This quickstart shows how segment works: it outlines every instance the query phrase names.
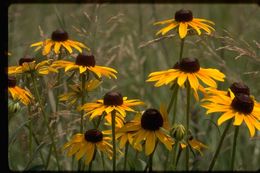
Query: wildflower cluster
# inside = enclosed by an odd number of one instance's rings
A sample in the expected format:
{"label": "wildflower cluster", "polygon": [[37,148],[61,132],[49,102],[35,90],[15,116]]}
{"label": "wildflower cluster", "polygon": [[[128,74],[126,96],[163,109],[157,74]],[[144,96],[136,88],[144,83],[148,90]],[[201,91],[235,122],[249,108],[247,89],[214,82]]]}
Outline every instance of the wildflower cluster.
{"label": "wildflower cluster", "polygon": [[[183,151],[185,152],[185,165],[186,171],[190,171],[190,152],[203,156],[203,150],[210,148],[198,140],[193,129],[190,125],[192,94],[200,106],[207,109],[206,114],[218,112],[222,113],[217,122],[219,126],[228,120],[228,127],[222,135],[221,141],[223,141],[233,118],[233,124],[237,129],[244,121],[247,126],[251,137],[255,136],[255,131],[260,129],[260,105],[251,94],[248,86],[241,82],[235,82],[226,90],[218,90],[218,82],[224,82],[226,75],[218,69],[203,66],[198,57],[183,57],[185,40],[195,33],[200,36],[205,32],[209,36],[215,31],[212,21],[193,17],[191,10],[181,9],[175,13],[174,18],[157,22],[153,25],[167,25],[155,33],[164,35],[171,31],[178,34],[181,44],[179,57],[174,57],[176,61],[166,70],[151,72],[145,82],[154,82],[155,87],[167,86],[171,89],[165,92],[172,92],[171,101],[166,105],[163,100],[158,108],[155,104],[149,107],[140,99],[131,99],[114,89],[98,91],[104,96],[99,98],[97,92],[105,80],[116,80],[120,72],[111,67],[98,65],[98,55],[90,54],[90,48],[83,43],[71,39],[68,32],[59,28],[51,34],[50,38],[31,44],[30,47],[36,47],[35,51],[41,50],[42,58],[29,55],[20,58],[18,65],[8,66],[8,85],[10,113],[15,113],[20,107],[15,103],[22,103],[28,110],[28,114],[32,114],[33,106],[41,113],[46,131],[51,142],[49,157],[53,155],[55,157],[57,169],[61,171],[61,159],[66,160],[63,156],[66,151],[68,157],[74,156],[78,163],[78,170],[83,171],[86,164],[91,172],[93,162],[100,156],[103,162],[103,167],[105,171],[104,156],[112,161],[112,170],[116,171],[120,167],[116,164],[123,158],[124,162],[123,170],[127,170],[128,151],[133,150],[138,154],[143,154],[147,159],[145,170],[153,171],[153,157],[158,145],[162,144],[166,152],[165,161],[168,171],[168,164],[173,170],[177,170],[178,162]],[[61,146],[57,145],[58,141],[56,127],[50,123],[52,114],[58,115],[62,103],[75,113],[75,127],[65,135],[67,141]],[[55,107],[51,112],[46,109],[47,99],[43,99],[44,90],[40,92],[40,85],[46,85],[45,78],[53,78],[56,82],[50,89],[55,98]],[[179,90],[186,90],[186,115],[176,114]],[[222,142],[220,143],[211,162],[209,170],[212,170],[218,156]],[[33,134],[33,125],[28,126],[30,132],[29,143],[32,143],[32,137],[39,142],[38,136]],[[32,116],[27,116],[30,123]],[[41,157],[44,163],[47,158]],[[232,153],[232,163],[235,157]],[[143,106],[137,110],[136,106]],[[178,116],[180,122],[175,121]],[[62,155],[59,153],[62,148]],[[91,100],[92,96],[96,99]]]}

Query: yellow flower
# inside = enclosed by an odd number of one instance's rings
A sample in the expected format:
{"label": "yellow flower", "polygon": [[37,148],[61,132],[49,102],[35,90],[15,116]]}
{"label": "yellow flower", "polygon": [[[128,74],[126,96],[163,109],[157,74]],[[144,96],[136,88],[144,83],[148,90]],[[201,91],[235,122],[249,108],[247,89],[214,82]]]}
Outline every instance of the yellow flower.
{"label": "yellow flower", "polygon": [[[203,155],[203,154],[201,150],[204,148],[208,148],[209,147],[199,141],[195,139],[191,136],[190,136],[188,140],[188,145],[190,145],[192,149],[194,149],[199,152],[202,157]],[[181,143],[180,141],[180,145],[181,149],[185,149],[187,146],[187,142],[186,144],[183,140]]]}
{"label": "yellow flower", "polygon": [[187,34],[188,28],[194,29],[199,34],[197,35],[201,35],[201,29],[207,32],[207,34],[210,34],[212,30],[213,32],[214,30],[215,29],[207,24],[211,24],[213,25],[215,24],[211,21],[205,19],[197,18],[193,18],[193,15],[191,11],[189,10],[181,9],[175,13],[175,18],[173,19],[165,20],[154,23],[154,25],[159,25],[157,24],[163,25],[168,24],[168,25],[157,32],[156,35],[160,34],[164,35],[165,34],[171,30],[177,27],[178,27],[178,30],[180,38],[183,39]]}
{"label": "yellow flower", "polygon": [[31,44],[30,47],[36,47],[35,51],[40,50],[38,49],[43,48],[42,51],[42,55],[44,55],[44,56],[50,53],[53,47],[55,54],[59,54],[60,52],[60,48],[63,47],[71,54],[73,52],[72,48],[74,48],[80,52],[81,54],[82,52],[82,48],[84,48],[88,50],[90,50],[89,48],[82,43],[76,41],[70,40],[67,32],[63,30],[57,30],[52,33],[51,39],[46,39],[46,40]]}
{"label": "yellow flower", "polygon": [[27,105],[31,103],[31,101],[33,98],[32,94],[28,91],[17,86],[16,85],[16,79],[13,77],[8,77],[8,90],[11,95],[13,99],[13,100],[17,100],[22,102],[25,105]]}
{"label": "yellow flower", "polygon": [[194,92],[194,96],[198,101],[199,99],[197,92],[199,90],[203,92],[205,92],[203,87],[200,83],[198,79],[200,79],[202,82],[211,87],[216,88],[217,86],[216,82],[214,80],[220,81],[224,81],[225,75],[218,70],[217,69],[207,68],[209,69],[201,68],[198,59],[194,58],[184,58],[179,62],[181,63],[176,63],[172,70],[171,69],[163,71],[154,72],[150,74],[149,74],[147,82],[152,82],[157,81],[154,86],[159,87],[163,85],[167,85],[172,83],[176,83],[181,87],[183,87],[186,80],[188,80],[190,85]]}
{"label": "yellow flower", "polygon": [[255,133],[255,129],[256,127],[259,131],[260,129],[260,105],[254,98],[254,97],[249,95],[249,90],[245,87],[244,89],[238,88],[238,89],[230,87],[230,88],[232,88],[225,92],[223,91],[218,91],[210,89],[208,89],[208,95],[203,99],[204,103],[200,105],[207,109],[208,109],[206,113],[207,114],[216,112],[220,112],[224,113],[221,116],[218,120],[218,125],[220,125],[224,122],[232,118],[234,118],[233,126],[240,126],[244,120],[249,130],[251,137],[253,137]]}
{"label": "yellow flower", "polygon": [[38,74],[43,75],[49,74],[51,72],[55,72],[57,73],[58,71],[50,66],[50,65],[52,61],[51,59],[49,60],[45,60],[37,64],[34,58],[33,58],[29,56],[25,56],[25,57],[20,59],[19,61],[19,65],[17,66],[12,66],[8,67],[8,75],[19,74],[26,73],[30,73],[34,71],[36,71]]}
{"label": "yellow flower", "polygon": [[[68,92],[63,94],[59,96],[59,100],[61,101],[65,101],[69,103],[70,106],[76,103],[78,99],[82,97],[82,89],[81,85],[77,84],[76,84],[68,86],[73,90],[70,92]],[[95,79],[92,80],[88,81],[85,84],[85,90],[89,92],[90,92],[97,88],[97,87],[103,82]]]}
{"label": "yellow flower", "polygon": [[135,112],[135,111],[130,107],[144,104],[144,103],[136,99],[131,100],[127,100],[127,97],[122,97],[122,95],[120,93],[111,91],[107,93],[106,93],[104,97],[104,99],[97,100],[96,102],[92,103],[87,103],[83,105],[80,109],[81,110],[85,110],[83,111],[88,112],[83,116],[90,116],[90,120],[98,116],[102,116],[103,113],[111,115],[112,111],[115,111],[116,113],[116,117],[121,117],[119,118],[124,119],[126,115],[126,111]]}
{"label": "yellow flower", "polygon": [[112,140],[111,139],[110,137],[102,135],[104,133],[96,129],[86,130],[85,134],[78,133],[73,136],[71,140],[65,144],[64,144],[63,148],[64,150],[68,148],[67,156],[69,157],[75,154],[77,160],[81,159],[85,154],[85,164],[89,164],[92,160],[95,152],[98,150],[105,153],[109,156],[110,160],[112,157],[112,145],[108,142]]}
{"label": "yellow flower", "polygon": [[173,139],[167,134],[168,130],[170,129],[168,121],[167,112],[164,106],[160,106],[160,111],[152,108],[148,109],[141,114],[137,114],[134,120],[131,121],[124,126],[120,131],[123,132],[125,131],[129,133],[133,133],[133,138],[134,138],[132,142],[135,149],[144,139],[145,143],[145,153],[146,155],[150,155],[154,150],[157,142],[157,138],[163,143],[168,150],[172,150],[172,146],[174,143]]}
{"label": "yellow flower", "polygon": [[85,72],[87,71],[91,72],[100,79],[102,75],[103,76],[110,78],[112,77],[116,79],[117,78],[115,74],[118,72],[115,69],[107,67],[95,65],[95,59],[93,55],[88,56],[88,55],[83,54],[79,54],[77,57],[75,62],[68,61],[62,60],[58,60],[54,62],[53,61],[52,67],[57,69],[64,68],[65,68],[65,72],[69,71],[70,70],[74,70],[78,69],[80,74]]}

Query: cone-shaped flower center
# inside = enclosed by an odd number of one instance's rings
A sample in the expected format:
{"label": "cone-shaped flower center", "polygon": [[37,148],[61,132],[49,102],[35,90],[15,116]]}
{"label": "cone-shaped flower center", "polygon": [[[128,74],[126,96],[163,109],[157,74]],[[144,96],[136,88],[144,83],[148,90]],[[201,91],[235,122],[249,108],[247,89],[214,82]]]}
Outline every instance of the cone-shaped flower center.
{"label": "cone-shaped flower center", "polygon": [[233,100],[231,105],[233,109],[234,109],[239,112],[246,114],[250,114],[253,110],[254,106],[254,102],[250,96],[245,94],[239,93],[241,94],[237,94]]}
{"label": "cone-shaped flower center", "polygon": [[92,55],[79,54],[76,58],[76,60],[75,64],[82,66],[90,66],[94,67],[95,65],[95,57]]}
{"label": "cone-shaped flower center", "polygon": [[163,119],[161,114],[158,110],[154,109],[150,109],[152,108],[148,109],[143,113],[141,120],[141,125],[143,129],[150,130],[152,131],[157,130],[161,127],[163,126]]}
{"label": "cone-shaped flower center", "polygon": [[123,104],[123,99],[122,95],[118,92],[111,91],[107,93],[106,93],[103,100],[104,100],[104,105],[111,106],[119,106]]}
{"label": "cone-shaped flower center", "polygon": [[194,73],[200,70],[200,65],[198,59],[194,58],[183,58],[181,61],[176,63],[173,68],[175,69],[179,69],[184,72],[190,73]]}
{"label": "cone-shaped flower center", "polygon": [[[230,87],[231,91],[236,95],[240,93],[248,95],[250,95],[250,90],[248,86],[244,84],[239,82],[237,82],[233,83]],[[230,97],[230,94],[228,90],[228,94]]]}
{"label": "cone-shaped flower center", "polygon": [[91,129],[91,130],[86,131],[84,135],[86,141],[90,142],[95,143],[102,141],[103,137],[102,131],[101,133],[100,131],[95,129]]}
{"label": "cone-shaped flower center", "polygon": [[12,76],[9,77],[8,75],[8,87],[15,87],[16,85],[16,81],[15,77],[10,77]]}
{"label": "cone-shaped flower center", "polygon": [[54,41],[64,41],[68,40],[68,36],[69,37],[67,32],[63,30],[59,29],[58,29],[52,33],[51,39]]}
{"label": "cone-shaped flower center", "polygon": [[25,61],[27,63],[35,61],[36,60],[32,57],[28,55],[24,56],[26,57],[20,58],[19,63],[20,67]]}
{"label": "cone-shaped flower center", "polygon": [[178,11],[175,13],[175,20],[178,22],[187,22],[192,21],[193,17],[193,15],[191,11],[190,10],[182,9]]}

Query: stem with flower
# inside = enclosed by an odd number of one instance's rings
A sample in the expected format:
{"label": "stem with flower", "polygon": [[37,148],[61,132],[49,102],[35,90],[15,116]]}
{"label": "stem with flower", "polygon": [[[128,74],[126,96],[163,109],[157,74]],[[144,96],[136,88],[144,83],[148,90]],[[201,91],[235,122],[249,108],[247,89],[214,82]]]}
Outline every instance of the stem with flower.
{"label": "stem with flower", "polygon": [[234,169],[234,163],[235,159],[236,149],[237,138],[239,130],[239,126],[236,126],[235,129],[233,143],[232,151],[231,160],[231,171],[235,170]]}
{"label": "stem with flower", "polygon": [[111,114],[112,118],[112,136],[113,150],[113,171],[117,170],[116,169],[116,145],[115,130],[115,122],[116,124],[115,119],[116,113],[114,109]]}

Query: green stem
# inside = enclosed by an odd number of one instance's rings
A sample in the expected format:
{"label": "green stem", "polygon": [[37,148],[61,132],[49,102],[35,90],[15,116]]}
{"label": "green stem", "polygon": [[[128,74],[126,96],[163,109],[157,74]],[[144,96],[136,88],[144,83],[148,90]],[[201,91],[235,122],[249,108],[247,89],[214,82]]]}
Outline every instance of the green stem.
{"label": "green stem", "polygon": [[177,154],[178,155],[177,151],[179,144],[178,140],[175,144],[174,149],[173,155],[174,153],[173,160],[173,170],[176,170]]}
{"label": "green stem", "polygon": [[96,156],[96,148],[95,148],[93,157],[89,165],[89,167],[88,171],[91,172],[92,168],[92,165],[94,160]]}
{"label": "green stem", "polygon": [[173,126],[175,123],[176,118],[177,106],[178,95],[178,91],[179,87],[177,85],[176,92],[175,96],[176,95],[175,97],[174,106],[173,114],[171,115],[173,115],[172,124]]}
{"label": "green stem", "polygon": [[129,143],[127,142],[125,147],[125,151],[124,164],[124,169],[122,170],[126,171],[126,165],[127,161],[128,151]]}
{"label": "green stem", "polygon": [[172,95],[169,105],[168,103],[167,111],[168,115],[170,111],[174,101],[175,101],[176,95],[176,91],[178,87],[178,85],[176,82],[173,87]]}
{"label": "green stem", "polygon": [[51,145],[48,152],[46,164],[45,169],[47,169],[49,165],[52,151],[52,147],[53,149],[52,145]]}
{"label": "green stem", "polygon": [[181,154],[183,150],[181,148],[179,144],[179,150],[177,156],[177,157],[175,165],[176,170],[177,168],[177,167]]}
{"label": "green stem", "polygon": [[180,52],[179,61],[181,61],[183,54],[184,44],[185,38],[183,38],[182,40],[181,38],[181,43]]}
{"label": "green stem", "polygon": [[[32,137],[34,140],[37,146],[41,144],[40,143],[37,138],[35,134],[34,134],[32,130]],[[45,165],[45,163],[43,155],[41,151],[41,149],[39,150],[41,161],[42,159],[42,164]],[[30,129],[30,128],[27,124],[26,126],[28,129],[29,131]]]}
{"label": "green stem", "polygon": [[212,170],[214,166],[219,153],[225,137],[227,133],[232,121],[229,121],[225,128],[220,140],[216,151],[210,164],[208,171],[212,171]]}
{"label": "green stem", "polygon": [[[185,83],[187,84],[186,89],[187,87],[187,101],[186,116],[186,131],[187,129],[186,134],[186,139],[188,144],[188,140],[189,124],[189,120],[190,104],[190,86],[189,82]],[[186,163],[185,161],[186,165],[186,169],[188,172],[189,168],[189,149],[187,146],[186,153]]]}
{"label": "green stem", "polygon": [[42,115],[43,113],[44,122],[47,127],[49,136],[52,142],[52,145],[54,150],[54,154],[56,159],[58,170],[60,170],[60,168],[58,156],[57,149],[56,147],[54,138],[52,130],[49,125],[48,122],[47,116],[44,110],[44,107],[42,101],[41,101],[39,92],[36,84],[35,77],[33,73],[31,73],[31,77],[33,82],[33,85],[35,92],[37,100],[39,103],[41,109]]}
{"label": "green stem", "polygon": [[[81,76],[81,87],[82,93],[81,102],[81,106],[83,106],[85,102],[85,87],[86,77],[84,73],[82,73]],[[82,109],[80,117],[81,120],[80,123],[80,133],[83,133],[83,120],[84,112]],[[82,170],[81,169],[82,162],[81,159],[78,161],[78,171]]]}
{"label": "green stem", "polygon": [[[81,78],[81,82],[82,94],[81,102],[81,106],[83,106],[85,101],[85,83],[86,81],[85,74],[82,74]],[[81,114],[81,121],[80,128],[80,132],[83,133],[83,118],[84,112],[82,109]]]}
{"label": "green stem", "polygon": [[232,152],[231,159],[231,171],[235,170],[234,169],[234,163],[235,159],[236,149],[237,138],[239,130],[239,126],[236,126],[235,129],[234,137],[233,142]]}
{"label": "green stem", "polygon": [[157,140],[155,146],[154,150],[149,157],[149,172],[154,171],[152,170],[153,164],[153,156],[155,152],[158,142]]}
{"label": "green stem", "polygon": [[[60,91],[59,87],[61,86],[59,86],[55,89],[57,89],[56,92],[56,101],[55,99],[56,107],[56,114],[58,112],[59,108],[59,95]],[[58,86],[60,84],[61,76],[62,71],[61,70],[58,74],[57,80]],[[58,59],[56,60],[60,60],[61,58],[61,56],[62,52],[58,55]]]}
{"label": "green stem", "polygon": [[113,149],[113,171],[117,170],[116,169],[116,146],[115,131],[115,122],[116,124],[115,120],[116,112],[114,111],[113,110],[111,114],[112,118],[112,135]]}
{"label": "green stem", "polygon": [[103,170],[105,170],[105,165],[104,156],[103,152],[101,152],[101,156],[102,162]]}
{"label": "green stem", "polygon": [[[32,142],[32,120],[31,118],[32,114],[31,109],[31,105],[29,104],[27,108],[28,108],[28,112],[29,128],[29,156],[31,159],[33,151]],[[26,84],[28,87],[29,89],[30,87],[30,85],[29,78],[26,74]]]}
{"label": "green stem", "polygon": [[29,155],[31,159],[32,155],[33,149],[32,144],[32,123],[33,122],[29,121]]}

